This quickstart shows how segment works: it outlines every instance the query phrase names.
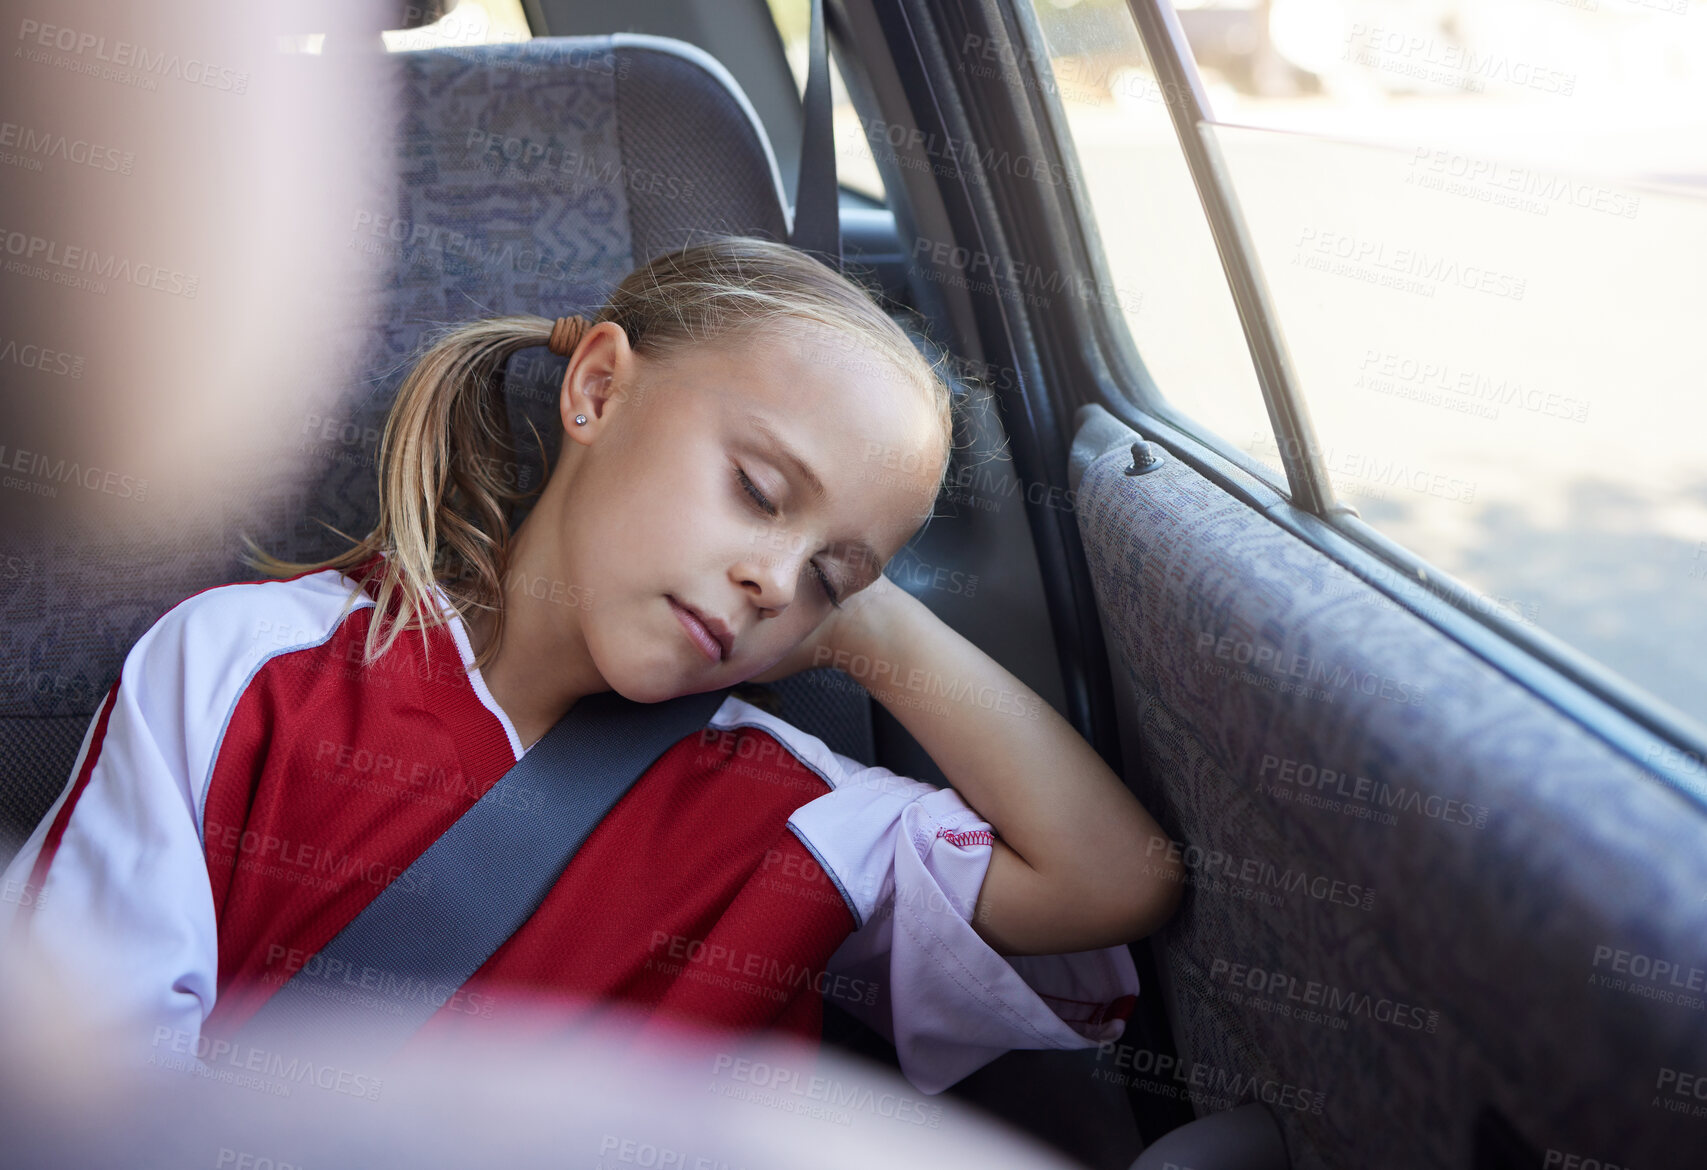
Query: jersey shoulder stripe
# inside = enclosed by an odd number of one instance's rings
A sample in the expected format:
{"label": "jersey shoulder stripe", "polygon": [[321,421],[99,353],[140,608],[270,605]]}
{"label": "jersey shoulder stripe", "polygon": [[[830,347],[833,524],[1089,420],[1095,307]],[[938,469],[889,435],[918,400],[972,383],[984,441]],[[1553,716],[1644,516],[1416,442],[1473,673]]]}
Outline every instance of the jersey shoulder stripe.
{"label": "jersey shoulder stripe", "polygon": [[730,695],[709,724],[720,732],[749,727],[769,734],[789,754],[820,777],[831,791],[798,807],[789,818],[788,827],[840,891],[858,929],[865,928],[892,887],[893,836],[908,806],[930,815],[918,821],[935,836],[938,829],[988,828],[953,792],[920,780],[903,776],[881,765],[869,766],[832,750],[823,740],[747,702]]}
{"label": "jersey shoulder stripe", "polygon": [[[25,891],[32,896],[44,888],[47,869],[65,833],[73,807],[87,785],[102,743],[117,695],[118,685],[116,681],[111,685],[86,734],[67,785],[43,822],[46,826],[46,832],[39,844]],[[25,850],[31,847],[32,842],[26,841]]]}
{"label": "jersey shoulder stripe", "polygon": [[178,783],[195,816],[198,835],[205,841],[202,823],[207,790],[225,730],[241,696],[262,666],[277,655],[325,643],[348,615],[374,603],[356,582],[333,569],[286,578],[224,584],[197,591],[165,612],[130,648],[105,702],[92,723],[92,733],[41,842],[32,872],[42,879],[112,729],[127,738],[144,734]]}
{"label": "jersey shoulder stripe", "polygon": [[374,606],[373,598],[355,581],[336,570],[324,570],[286,579],[230,584],[196,594],[163,618],[166,661],[159,676],[150,668],[148,677],[170,681],[170,668],[180,661],[184,666],[178,693],[205,701],[185,707],[183,725],[190,753],[184,775],[194,786],[193,797],[197,830],[205,845],[205,804],[218,754],[240,699],[266,663],[282,655],[317,647],[331,640],[351,614]]}
{"label": "jersey shoulder stripe", "polygon": [[708,727],[721,733],[749,729],[765,733],[798,762],[812,771],[832,790],[839,786],[850,765],[857,768],[861,765],[834,752],[822,739],[751,703],[730,694],[709,720]]}

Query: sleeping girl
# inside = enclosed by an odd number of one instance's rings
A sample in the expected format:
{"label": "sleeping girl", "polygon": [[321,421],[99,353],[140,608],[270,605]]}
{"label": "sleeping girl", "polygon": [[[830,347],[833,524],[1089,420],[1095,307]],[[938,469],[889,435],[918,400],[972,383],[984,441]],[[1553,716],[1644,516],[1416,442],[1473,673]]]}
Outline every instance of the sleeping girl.
{"label": "sleeping girl", "polygon": [[[87,1009],[145,1059],[160,1038],[230,1036],[582,699],[607,690],[647,704],[836,665],[866,687],[920,743],[952,785],[944,789],[850,759],[756,703],[730,693],[701,732],[674,743],[600,822],[531,916],[428,1020],[422,1033],[480,1027],[511,1003],[554,1004],[564,1020],[611,1002],[659,1021],[818,1040],[828,998],[893,1040],[904,1075],[935,1094],[1010,1048],[1085,1048],[1119,1037],[1139,987],[1126,943],[1155,931],[1175,908],[1181,881],[1163,832],[1094,751],[1050,706],[882,573],[931,514],[953,454],[951,394],[935,369],[863,289],[801,251],[763,240],[723,236],[660,256],[623,279],[593,319],[516,316],[472,322],[443,332],[402,383],[383,434],[378,525],[344,553],[314,565],[252,559],[269,578],[202,590],[168,611],[134,645],[91,725],[65,789],[4,875],[46,893],[37,907],[15,908],[7,948],[95,989]],[[561,450],[521,523],[501,378],[510,355],[543,344],[569,359],[557,397]]]}

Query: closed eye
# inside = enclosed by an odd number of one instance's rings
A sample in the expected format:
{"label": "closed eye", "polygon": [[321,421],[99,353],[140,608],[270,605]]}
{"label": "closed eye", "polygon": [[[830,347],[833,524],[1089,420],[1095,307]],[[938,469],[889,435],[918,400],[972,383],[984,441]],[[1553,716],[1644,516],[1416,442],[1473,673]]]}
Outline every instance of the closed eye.
{"label": "closed eye", "polygon": [[[777,509],[763,494],[743,471],[737,466],[736,473],[740,484],[751,500],[765,515],[773,517],[777,514]],[[831,605],[840,609],[840,602],[833,584],[816,562],[812,562],[811,567]]]}

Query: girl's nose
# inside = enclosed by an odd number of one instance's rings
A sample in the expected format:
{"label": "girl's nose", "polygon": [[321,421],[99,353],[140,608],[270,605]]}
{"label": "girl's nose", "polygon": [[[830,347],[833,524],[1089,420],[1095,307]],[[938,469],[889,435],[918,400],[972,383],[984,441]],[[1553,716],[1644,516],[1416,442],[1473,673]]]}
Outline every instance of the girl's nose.
{"label": "girl's nose", "polygon": [[804,570],[804,558],[791,553],[771,553],[766,555],[749,558],[741,567],[740,574],[743,586],[757,591],[756,601],[761,607],[775,611],[783,610],[793,599],[800,575]]}

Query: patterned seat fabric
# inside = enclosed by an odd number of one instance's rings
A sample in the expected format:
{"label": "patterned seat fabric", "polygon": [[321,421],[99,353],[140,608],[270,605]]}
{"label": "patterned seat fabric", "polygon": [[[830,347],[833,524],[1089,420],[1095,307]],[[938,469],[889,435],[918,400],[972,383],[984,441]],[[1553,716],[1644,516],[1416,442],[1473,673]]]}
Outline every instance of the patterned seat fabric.
{"label": "patterned seat fabric", "polygon": [[[390,163],[375,168],[370,195],[350,216],[349,238],[335,241],[351,264],[377,267],[380,294],[351,313],[344,352],[357,355],[336,383],[344,388],[334,407],[305,414],[289,471],[256,479],[274,486],[231,505],[227,523],[216,532],[130,531],[92,538],[61,533],[0,537],[0,562],[16,579],[0,599],[0,652],[8,666],[0,685],[0,860],[10,856],[64,786],[84,733],[132,642],[170,607],[197,590],[258,575],[240,561],[242,531],[276,555],[299,561],[325,558],[348,545],[327,526],[359,538],[376,520],[378,439],[395,392],[428,333],[441,324],[517,311],[552,317],[594,310],[635,265],[711,231],[785,239],[786,222],[776,165],[755,115],[727,71],[698,48],[661,38],[620,34],[392,54],[380,66],[393,86],[399,124]],[[544,451],[522,448],[513,471],[522,487],[538,486],[561,433],[552,405],[565,363],[542,347],[515,354],[505,375],[514,434],[525,440],[530,420],[546,440]],[[870,704],[852,688],[814,687],[802,676],[779,685],[785,713],[844,753],[871,762]],[[333,68],[333,61],[305,57],[304,68]]]}
{"label": "patterned seat fabric", "polygon": [[1293,1165],[1301,1170],[1357,1166],[1401,1170],[1469,1166],[1476,1119],[1492,1108],[1548,1163],[1697,1167],[1707,1143],[1684,1088],[1707,1069],[1707,821],[1700,806],[1609,748],[1543,700],[1176,459],[1143,476],[1125,476],[1133,434],[1098,408],[1087,408],[1075,453],[1078,516],[1109,648],[1125,737],[1146,778],[1139,794],[1173,839],[1189,874],[1185,901],[1156,941],[1183,1064],[1163,1070],[1143,1053],[1107,1052],[1103,1070],[1149,1091],[1191,1095],[1200,1114],[1262,1099],[1282,1122]]}

